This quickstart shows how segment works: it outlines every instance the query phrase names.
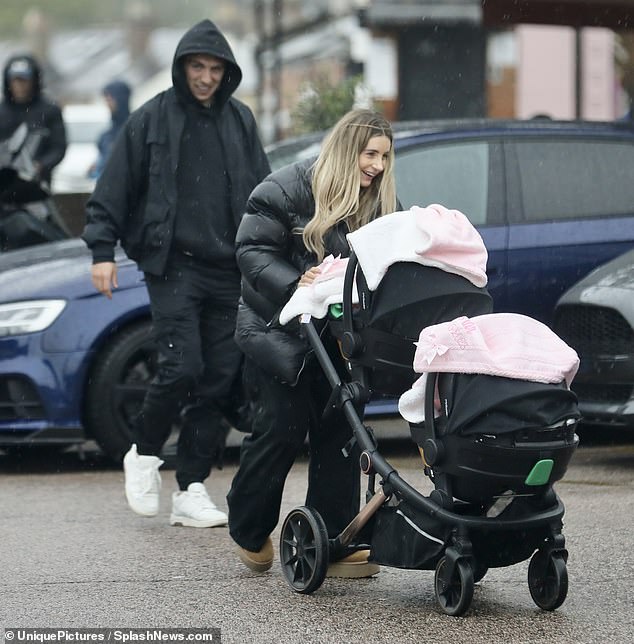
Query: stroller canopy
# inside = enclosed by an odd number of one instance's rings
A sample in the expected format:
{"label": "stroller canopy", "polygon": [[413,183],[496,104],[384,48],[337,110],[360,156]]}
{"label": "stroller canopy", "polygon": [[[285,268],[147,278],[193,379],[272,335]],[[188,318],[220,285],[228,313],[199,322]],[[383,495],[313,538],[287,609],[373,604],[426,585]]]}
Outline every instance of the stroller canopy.
{"label": "stroller canopy", "polygon": [[[474,286],[466,277],[445,272],[439,268],[426,266],[412,262],[400,262],[390,266],[376,291],[370,291],[364,281],[362,272],[357,266],[357,287],[361,307],[354,311],[353,322],[355,333],[359,336],[363,349],[350,361],[368,371],[368,381],[374,393],[398,396],[414,382],[416,374],[412,367],[415,350],[415,343],[422,328],[463,315],[477,315],[489,312],[492,307],[492,300],[486,288]],[[340,339],[344,331],[344,324],[331,324],[331,332]],[[344,302],[344,307],[351,306],[351,302]]]}
{"label": "stroller canopy", "polygon": [[439,268],[419,264],[412,262],[399,262],[390,266],[376,290],[368,296],[369,306],[366,313],[360,315],[358,319],[363,326],[368,326],[415,341],[423,328],[463,316],[475,316],[488,313],[492,310],[492,299],[486,288],[476,286],[462,276],[446,272]]}
{"label": "stroller canopy", "polygon": [[[441,408],[447,410],[457,408],[467,415],[451,422],[464,430],[476,417],[488,418],[496,410],[508,416],[517,413],[519,424],[549,425],[576,411],[576,396],[567,390],[578,369],[579,359],[576,352],[541,322],[520,314],[499,313],[470,317],[463,317],[424,328],[419,335],[413,362],[414,371],[424,374],[399,400],[399,411],[408,421],[416,423],[423,419],[428,374],[454,374],[454,378],[440,377],[438,390],[442,398]],[[440,391],[441,383],[451,382],[444,392]]]}
{"label": "stroller canopy", "polygon": [[465,435],[480,434],[498,435],[517,431],[550,427],[568,419],[578,419],[580,415],[578,409],[576,395],[562,382],[557,384],[536,382],[479,374],[441,374],[439,381],[439,391],[442,407],[448,411],[448,415],[444,433]]}

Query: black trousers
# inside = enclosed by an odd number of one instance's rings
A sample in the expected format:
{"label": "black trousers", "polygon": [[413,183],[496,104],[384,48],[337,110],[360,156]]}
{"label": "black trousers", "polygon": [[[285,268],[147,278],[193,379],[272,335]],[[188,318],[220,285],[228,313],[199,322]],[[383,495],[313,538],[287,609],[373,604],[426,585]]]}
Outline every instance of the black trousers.
{"label": "black trousers", "polygon": [[239,404],[242,355],[233,339],[239,294],[239,276],[237,272],[224,271],[184,255],[176,255],[169,261],[165,274],[159,277],[146,274],[153,324],[153,333],[158,349],[158,369],[146,395],[135,429],[139,454],[159,455],[174,423],[180,415],[182,424],[177,449],[176,476],[180,489],[186,489],[190,482],[203,482],[209,475],[214,462],[222,452],[229,426],[226,420]]}
{"label": "black trousers", "polygon": [[284,483],[294,461],[304,444],[308,431],[310,456],[306,504],[317,510],[324,519],[330,538],[335,537],[358,512],[360,500],[360,473],[357,448],[346,458],[341,451],[352,436],[352,430],[341,412],[336,410],[323,421],[322,413],[332,390],[318,364],[307,365],[296,386],[292,387],[276,380],[247,359],[245,366],[245,375],[253,408],[252,433],[244,438],[241,449],[239,468],[234,478],[228,496],[230,534],[236,543],[250,551],[259,550],[278,523]]}

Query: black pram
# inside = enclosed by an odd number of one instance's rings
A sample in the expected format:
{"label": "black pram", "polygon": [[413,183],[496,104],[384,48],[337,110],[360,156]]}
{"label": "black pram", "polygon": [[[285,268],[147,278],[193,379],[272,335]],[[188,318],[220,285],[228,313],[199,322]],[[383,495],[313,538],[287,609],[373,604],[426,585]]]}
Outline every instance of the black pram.
{"label": "black pram", "polygon": [[[528,584],[532,598],[539,607],[551,611],[562,604],[567,594],[567,553],[562,529],[563,505],[551,486],[563,476],[578,442],[574,429],[579,418],[576,398],[565,384],[549,384],[489,375],[462,373],[428,373],[424,392],[425,422],[411,424],[411,433],[420,450],[424,468],[435,489],[427,497],[413,487],[381,456],[371,428],[367,427],[354,409],[374,395],[401,395],[419,377],[412,368],[415,344],[421,329],[463,316],[474,317],[491,313],[492,303],[486,288],[478,288],[465,277],[411,261],[392,264],[374,292],[369,289],[354,252],[348,261],[343,292],[343,318],[327,322],[340,344],[351,379],[342,383],[311,321],[302,326],[333,389],[331,404],[344,410],[361,450],[361,469],[368,477],[367,503],[337,539],[328,540],[322,518],[310,507],[295,508],[284,520],[280,542],[280,557],[287,582],[295,592],[311,593],[322,585],[329,562],[345,556],[351,548],[371,547],[371,559],[383,565],[411,569],[435,570],[435,593],[442,610],[449,615],[462,615],[471,604],[475,584],[490,568],[507,566],[529,559]],[[358,306],[353,305],[353,287],[358,291]]]}

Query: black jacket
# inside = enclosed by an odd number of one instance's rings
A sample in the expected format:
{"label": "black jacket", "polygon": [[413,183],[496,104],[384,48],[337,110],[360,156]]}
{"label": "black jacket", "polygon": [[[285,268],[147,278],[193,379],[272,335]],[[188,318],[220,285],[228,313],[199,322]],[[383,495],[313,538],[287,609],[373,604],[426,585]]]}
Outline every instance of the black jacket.
{"label": "black jacket", "polygon": [[[245,354],[268,373],[287,383],[294,384],[299,376],[308,351],[308,344],[298,334],[297,323],[279,326],[277,315],[292,294],[301,275],[309,268],[319,263],[315,255],[306,249],[300,232],[313,216],[315,206],[311,186],[311,166],[315,160],[307,160],[283,168],[268,176],[252,193],[247,204],[247,210],[239,227],[236,240],[236,256],[242,275],[242,297],[239,307],[235,340]],[[345,224],[327,234],[325,242],[326,254],[349,256],[349,248],[345,235],[348,231]]]}
{"label": "black jacket", "polygon": [[[7,140],[22,123],[26,123],[30,131],[39,131],[42,135],[42,139],[34,155],[34,160],[41,165],[40,178],[50,184],[52,170],[64,157],[66,150],[66,133],[61,111],[57,105],[42,95],[42,84],[40,67],[34,58],[28,55],[15,55],[8,60],[3,71],[3,101],[0,105],[0,141]],[[31,100],[27,103],[15,103],[11,94],[8,73],[8,69],[15,60],[24,60],[31,69],[33,81],[33,94]]]}
{"label": "black jacket", "polygon": [[191,53],[203,53],[223,59],[226,65],[223,81],[215,94],[212,108],[216,113],[231,190],[231,211],[238,227],[249,192],[271,171],[260,141],[251,109],[231,96],[241,81],[242,75],[227,41],[211,21],[204,20],[193,27],[184,35],[176,49],[172,69],[173,87],[161,93],[133,112],[116,139],[109,158],[87,205],[87,223],[82,237],[93,252],[93,261],[113,261],[114,247],[119,239],[128,256],[137,262],[141,270],[158,275],[163,274],[172,242],[178,195],[176,185],[180,143],[185,123],[185,104],[195,100],[186,83],[182,58]]}

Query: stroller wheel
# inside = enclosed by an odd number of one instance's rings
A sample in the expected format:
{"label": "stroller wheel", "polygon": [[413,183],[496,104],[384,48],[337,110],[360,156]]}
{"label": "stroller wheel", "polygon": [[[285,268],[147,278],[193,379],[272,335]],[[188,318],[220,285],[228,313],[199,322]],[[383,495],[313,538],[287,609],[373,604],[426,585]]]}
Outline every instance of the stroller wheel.
{"label": "stroller wheel", "polygon": [[473,598],[474,586],[473,571],[470,564],[462,558],[456,561],[453,573],[448,579],[447,571],[448,567],[447,558],[443,557],[438,563],[435,572],[435,592],[438,603],[446,614],[453,616],[461,616],[469,607]]}
{"label": "stroller wheel", "polygon": [[287,516],[282,527],[280,541],[280,557],[285,578],[290,587],[297,592],[305,594],[310,594],[321,586],[325,578],[329,564],[328,539],[326,526],[320,514],[315,510],[309,507],[304,506],[292,510]]}
{"label": "stroller wheel", "polygon": [[538,550],[531,559],[528,571],[528,583],[531,596],[536,605],[544,610],[554,610],[561,606],[566,599],[568,588],[568,577],[565,559],[561,553],[549,553]]}

